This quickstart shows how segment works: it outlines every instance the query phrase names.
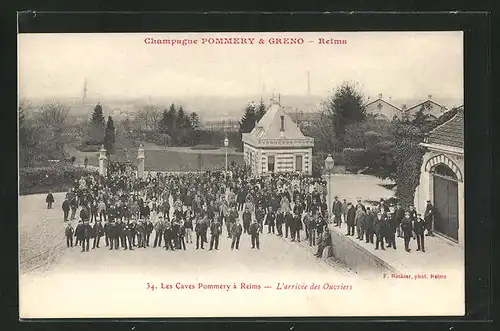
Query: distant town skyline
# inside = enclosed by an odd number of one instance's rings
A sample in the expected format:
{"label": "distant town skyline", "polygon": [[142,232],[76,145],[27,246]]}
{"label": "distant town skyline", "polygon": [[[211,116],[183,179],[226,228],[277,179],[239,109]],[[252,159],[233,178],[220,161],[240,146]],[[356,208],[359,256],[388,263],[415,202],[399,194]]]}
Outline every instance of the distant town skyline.
{"label": "distant town skyline", "polygon": [[[305,95],[327,96],[336,87],[345,81],[357,82],[366,96],[375,97],[379,94],[401,98],[423,98],[430,94],[438,98],[463,98],[463,41],[461,32],[336,32],[308,33],[219,33],[189,34],[180,33],[128,34],[19,34],[19,92],[21,98],[51,98],[82,97],[86,80],[87,97],[130,98],[201,96],[243,96],[275,91],[284,95]],[[302,37],[307,43],[300,45],[190,45],[186,46],[150,45],[144,43],[145,37],[164,38],[199,38],[206,36],[250,36],[258,38],[281,37]],[[320,45],[315,42],[320,37],[348,40],[346,45]]]}

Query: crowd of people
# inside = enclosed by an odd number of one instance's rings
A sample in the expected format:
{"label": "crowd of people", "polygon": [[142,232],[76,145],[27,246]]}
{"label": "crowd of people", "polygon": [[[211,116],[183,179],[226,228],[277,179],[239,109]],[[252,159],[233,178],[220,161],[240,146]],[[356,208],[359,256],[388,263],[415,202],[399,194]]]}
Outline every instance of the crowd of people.
{"label": "crowd of people", "polygon": [[[239,249],[241,235],[250,235],[252,249],[261,249],[261,235],[266,233],[283,237],[295,242],[305,241],[311,246],[317,246],[316,257],[322,257],[324,249],[332,244],[328,223],[341,228],[346,223],[347,235],[375,244],[375,249],[396,248],[396,236],[404,238],[405,249],[410,252],[410,238],[417,239],[418,251],[425,252],[424,241],[424,228],[430,229],[429,221],[424,221],[413,207],[406,211],[399,205],[391,209],[382,198],[377,206],[365,207],[359,199],[356,205],[336,197],[331,208],[331,218],[328,213],[326,183],[321,179],[304,174],[292,173],[272,174],[258,178],[252,176],[246,167],[231,165],[229,175],[222,171],[207,171],[202,173],[150,174],[141,179],[134,172],[122,167],[104,177],[96,173],[89,174],[76,181],[62,203],[63,216],[66,223],[65,235],[68,247],[78,246],[84,252],[104,246],[111,250],[123,249],[128,250],[151,247],[169,250],[184,250],[191,244],[197,249],[219,250],[220,237],[227,237],[230,249]],[[54,197],[50,194],[46,200],[48,208],[52,208]],[[77,224],[72,223],[78,218]]]}

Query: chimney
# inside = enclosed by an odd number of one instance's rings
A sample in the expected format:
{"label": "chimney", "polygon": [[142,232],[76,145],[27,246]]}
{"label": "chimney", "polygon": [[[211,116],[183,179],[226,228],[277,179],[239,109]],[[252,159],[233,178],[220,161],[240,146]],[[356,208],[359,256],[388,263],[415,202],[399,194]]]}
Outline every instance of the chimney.
{"label": "chimney", "polygon": [[382,99],[383,96],[382,93],[379,93],[378,98],[381,99]]}
{"label": "chimney", "polygon": [[432,99],[432,95],[430,93],[428,96],[429,101],[430,100]]}

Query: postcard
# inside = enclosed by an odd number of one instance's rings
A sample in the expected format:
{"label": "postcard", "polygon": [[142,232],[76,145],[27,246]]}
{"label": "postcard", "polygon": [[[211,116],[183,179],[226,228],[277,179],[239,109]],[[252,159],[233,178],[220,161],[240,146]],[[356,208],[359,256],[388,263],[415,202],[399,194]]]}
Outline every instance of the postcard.
{"label": "postcard", "polygon": [[60,318],[302,317],[463,316],[465,312],[464,79],[463,33],[459,31],[433,32],[327,32],[80,33],[18,34],[19,120],[19,285],[20,319]]}

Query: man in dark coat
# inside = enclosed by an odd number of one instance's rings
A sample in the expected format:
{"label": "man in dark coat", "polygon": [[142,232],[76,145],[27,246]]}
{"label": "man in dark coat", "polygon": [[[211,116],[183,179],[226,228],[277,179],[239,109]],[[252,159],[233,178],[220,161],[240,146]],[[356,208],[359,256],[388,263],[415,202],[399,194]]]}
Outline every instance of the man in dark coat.
{"label": "man in dark coat", "polygon": [[110,250],[117,249],[119,245],[118,232],[117,226],[114,220],[115,219],[110,219],[109,224],[109,232],[108,236],[109,238],[109,242]]}
{"label": "man in dark coat", "polygon": [[123,231],[123,232],[125,239],[125,245],[124,249],[127,250],[133,250],[133,224],[134,222],[130,220],[126,220],[128,221],[124,224]]}
{"label": "man in dark coat", "polygon": [[66,239],[67,247],[73,247],[73,240],[74,230],[71,224],[72,223],[68,223],[65,230],[65,235]]}
{"label": "man in dark coat", "polygon": [[66,197],[62,204],[62,208],[64,216],[64,220],[65,222],[68,221],[69,212],[70,210],[70,206],[69,202],[67,198]]}
{"label": "man in dark coat", "polygon": [[260,231],[258,223],[254,220],[253,220],[250,226],[250,231],[252,246],[252,248],[253,250],[256,246],[258,250],[259,248],[260,250],[260,244],[259,237]]}
{"label": "man in dark coat", "polygon": [[[200,247],[200,241],[201,243],[201,249],[204,249],[204,236],[203,238],[204,227],[203,223],[204,223],[202,219],[198,219],[195,225],[196,241],[196,249],[199,249]],[[207,218],[206,213],[204,217],[205,218]]]}
{"label": "man in dark coat", "polygon": [[313,212],[313,216],[309,222],[308,224],[309,242],[310,246],[315,246],[316,244],[316,233],[317,225],[316,227],[317,221],[317,214],[314,214],[314,212]]}
{"label": "man in dark coat", "polygon": [[231,230],[232,234],[232,237],[231,250],[235,249],[233,248],[239,249],[239,244],[241,235],[243,231],[243,228],[240,222],[237,220],[233,225]]}
{"label": "man in dark coat", "polygon": [[[268,226],[268,233],[269,235],[272,231],[273,235],[275,232],[275,218],[276,218],[274,210],[270,210],[267,215],[266,218],[265,224]],[[272,209],[274,209],[273,207]]]}
{"label": "man in dark coat", "polygon": [[341,226],[342,204],[338,199],[338,196],[334,196],[334,201],[332,205],[332,213],[334,216],[334,224],[339,227]]}
{"label": "man in dark coat", "polygon": [[150,239],[151,234],[154,228],[153,224],[150,219],[151,218],[148,218],[145,223],[145,243],[146,247],[149,247]]}
{"label": "man in dark coat", "polygon": [[154,243],[153,247],[161,247],[163,232],[164,226],[163,219],[163,215],[159,214],[158,219],[154,227],[155,229],[155,236]]}
{"label": "man in dark coat", "polygon": [[173,240],[172,225],[170,220],[166,219],[164,223],[163,233],[165,249],[168,250],[174,250],[174,247],[172,242]]}
{"label": "man in dark coat", "polygon": [[263,225],[265,214],[265,213],[262,206],[260,205],[259,205],[255,212],[255,215],[256,221],[259,225],[260,231],[261,234],[263,229]]}
{"label": "man in dark coat", "polygon": [[354,236],[355,228],[355,222],[356,210],[353,205],[349,202],[346,214],[347,232],[346,236]]}
{"label": "man in dark coat", "polygon": [[386,217],[380,210],[374,220],[374,229],[376,237],[376,245],[375,250],[379,250],[379,244],[381,245],[381,249],[385,251],[384,243],[384,239],[386,228]]}
{"label": "man in dark coat", "polygon": [[413,229],[416,235],[417,243],[417,251],[420,251],[425,252],[424,235],[426,224],[426,222],[421,218],[421,214],[417,214],[417,219],[414,223]]}
{"label": "man in dark coat", "polygon": [[52,209],[52,204],[53,204],[55,200],[51,192],[49,191],[46,198],[47,208],[48,209]]}
{"label": "man in dark coat", "polygon": [[276,216],[276,221],[277,235],[279,236],[283,236],[283,224],[285,220],[285,216],[283,211],[284,210],[280,208]]}
{"label": "man in dark coat", "polygon": [[219,241],[219,237],[222,231],[221,225],[217,219],[214,219],[210,226],[211,235],[210,246],[210,252],[215,246],[215,250],[218,250]]}
{"label": "man in dark coat", "polygon": [[433,230],[434,210],[434,206],[432,205],[430,200],[427,200],[427,203],[426,208],[424,214],[424,219],[427,231],[427,236],[433,236]]}
{"label": "man in dark coat", "polygon": [[400,227],[402,219],[404,218],[404,210],[399,202],[398,202],[394,211],[394,216],[396,227],[397,236],[400,237],[402,237],[401,231],[401,227]]}
{"label": "man in dark coat", "polygon": [[295,214],[293,217],[293,219],[291,227],[291,232],[292,240],[290,241],[295,241],[296,239],[299,243],[300,241],[300,232],[302,229],[303,228],[301,219],[303,215],[299,214]]}
{"label": "man in dark coat", "polygon": [[244,210],[242,217],[243,221],[243,232],[248,234],[249,233],[249,229],[251,222],[251,213],[249,209],[247,208],[245,208],[245,212]]}
{"label": "man in dark coat", "polygon": [[367,207],[367,213],[365,219],[366,243],[374,243],[373,238],[374,240],[374,234],[375,234],[373,226],[374,226],[374,222],[375,216],[373,212],[370,207]]}
{"label": "man in dark coat", "polygon": [[71,212],[71,219],[74,220],[75,218],[76,211],[78,206],[78,204],[76,196],[72,195],[72,197],[69,203],[70,204]]}
{"label": "man in dark coat", "polygon": [[102,236],[104,232],[104,229],[100,221],[94,223],[93,232],[94,241],[93,239],[93,245],[92,249],[99,248],[99,245],[100,239]]}
{"label": "man in dark coat", "polygon": [[89,246],[90,238],[92,234],[92,228],[88,222],[89,221],[85,221],[84,220],[83,225],[80,235],[81,235],[82,247],[82,252],[86,251],[87,253],[89,250]]}
{"label": "man in dark coat", "polygon": [[401,223],[401,227],[403,234],[405,246],[405,251],[410,252],[409,244],[411,237],[412,239],[413,232],[412,221],[410,217],[410,212],[406,212],[405,214],[405,218],[403,219]]}
{"label": "man in dark coat", "polygon": [[388,248],[392,247],[395,251],[396,247],[396,231],[398,226],[397,222],[395,218],[395,214],[391,212],[387,213],[387,232],[386,230],[387,246]]}

